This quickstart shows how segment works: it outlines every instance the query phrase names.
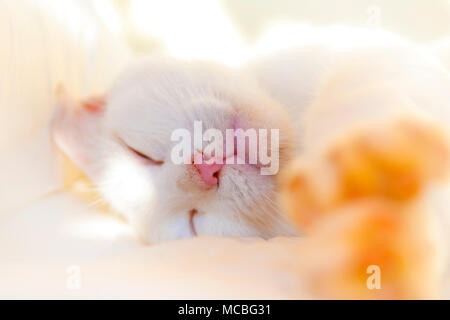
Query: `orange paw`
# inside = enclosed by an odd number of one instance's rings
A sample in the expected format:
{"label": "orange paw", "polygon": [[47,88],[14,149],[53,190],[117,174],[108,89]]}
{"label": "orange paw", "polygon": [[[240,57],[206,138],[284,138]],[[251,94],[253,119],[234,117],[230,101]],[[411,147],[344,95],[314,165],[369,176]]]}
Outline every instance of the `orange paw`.
{"label": "orange paw", "polygon": [[356,131],[328,147],[325,151],[318,155],[298,159],[284,174],[282,198],[283,205],[292,219],[306,234],[302,255],[302,259],[307,262],[307,280],[313,292],[320,297],[333,298],[384,299],[415,299],[436,297],[439,277],[439,267],[442,263],[439,239],[435,227],[434,216],[429,211],[421,197],[426,187],[432,182],[445,179],[448,170],[450,150],[445,134],[429,122],[404,119],[382,126],[375,126],[362,130]]}
{"label": "orange paw", "polygon": [[410,200],[417,197],[429,183],[435,180],[443,180],[447,174],[450,155],[449,145],[445,134],[436,126],[427,122],[409,119],[403,119],[384,126],[376,126],[355,132],[338,141],[327,149],[321,154],[310,158],[297,160],[285,174],[283,202],[293,220],[297,222],[302,228],[309,227],[316,219],[349,202],[370,197],[377,197],[401,202]]}

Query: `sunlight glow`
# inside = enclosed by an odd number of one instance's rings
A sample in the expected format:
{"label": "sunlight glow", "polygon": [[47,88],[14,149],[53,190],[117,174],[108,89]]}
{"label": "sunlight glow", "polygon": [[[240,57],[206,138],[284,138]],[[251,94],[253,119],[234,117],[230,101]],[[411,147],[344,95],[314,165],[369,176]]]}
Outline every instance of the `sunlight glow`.
{"label": "sunlight glow", "polygon": [[171,54],[177,58],[188,59],[202,59],[218,61],[234,67],[245,61],[246,49],[238,33],[217,0],[167,0],[163,1],[155,0],[134,0],[131,9],[131,18],[139,32],[162,40]]}
{"label": "sunlight glow", "polygon": [[85,14],[81,9],[80,2],[73,0],[60,0],[56,1],[52,0],[29,0],[36,8],[41,8],[46,12],[50,14],[62,25],[67,26],[70,33],[75,39],[80,39],[88,46],[92,46],[97,38],[99,33],[98,26],[94,18]]}
{"label": "sunlight glow", "polygon": [[[148,176],[148,172],[149,168],[136,163],[126,155],[119,155],[116,157],[111,159],[108,164],[104,175],[106,180],[101,183],[99,187],[104,195],[108,197],[108,202],[114,205],[114,209],[119,212],[128,212],[130,208],[134,208],[137,204],[144,205],[152,201],[155,193],[154,186]],[[120,202],[116,200],[120,198]]]}
{"label": "sunlight glow", "polygon": [[121,19],[119,15],[115,9],[111,5],[109,1],[105,0],[93,0],[92,3],[94,7],[96,12],[100,18],[110,31],[117,33],[121,32],[122,27],[121,23]]}
{"label": "sunlight glow", "polygon": [[132,228],[128,225],[112,218],[100,217],[90,217],[89,220],[73,224],[68,231],[71,235],[85,239],[93,239],[97,240],[101,239],[106,240],[114,240],[120,237],[127,236],[133,236]]}
{"label": "sunlight glow", "polygon": [[253,57],[268,55],[285,49],[298,47],[325,44],[330,48],[337,51],[342,50],[346,50],[355,46],[362,47],[367,47],[383,43],[385,44],[399,40],[395,35],[383,30],[375,28],[356,28],[341,26],[334,26],[319,28],[307,25],[295,23],[291,24],[290,23],[273,25],[269,27],[262,38],[256,45],[252,53]]}

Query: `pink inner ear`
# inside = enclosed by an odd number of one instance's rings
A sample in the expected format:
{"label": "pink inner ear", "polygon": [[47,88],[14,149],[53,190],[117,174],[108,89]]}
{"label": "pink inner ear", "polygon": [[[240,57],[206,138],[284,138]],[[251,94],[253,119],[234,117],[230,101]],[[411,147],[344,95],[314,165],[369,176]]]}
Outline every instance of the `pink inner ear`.
{"label": "pink inner ear", "polygon": [[105,98],[103,97],[92,97],[83,103],[83,107],[89,111],[94,113],[98,113],[104,111],[106,103]]}

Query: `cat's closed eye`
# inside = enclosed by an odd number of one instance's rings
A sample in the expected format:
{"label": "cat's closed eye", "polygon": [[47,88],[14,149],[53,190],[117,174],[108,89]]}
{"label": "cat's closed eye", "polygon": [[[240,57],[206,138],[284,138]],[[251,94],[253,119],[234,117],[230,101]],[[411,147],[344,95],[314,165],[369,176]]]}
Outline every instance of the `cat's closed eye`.
{"label": "cat's closed eye", "polygon": [[160,166],[164,164],[164,161],[156,160],[138,151],[127,145],[127,148],[137,157],[146,164],[151,165]]}
{"label": "cat's closed eye", "polygon": [[128,144],[122,139],[119,137],[117,137],[120,142],[133,156],[137,158],[143,163],[146,165],[162,166],[164,163],[164,161],[160,160],[153,159],[153,158],[135,149]]}

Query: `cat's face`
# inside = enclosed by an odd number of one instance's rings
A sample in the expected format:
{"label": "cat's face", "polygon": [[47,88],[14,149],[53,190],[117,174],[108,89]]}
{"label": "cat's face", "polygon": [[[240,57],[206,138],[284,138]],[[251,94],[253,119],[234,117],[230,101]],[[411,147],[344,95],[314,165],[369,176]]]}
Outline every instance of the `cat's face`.
{"label": "cat's face", "polygon": [[[293,153],[294,137],[284,111],[243,76],[217,66],[203,63],[187,63],[159,60],[143,64],[127,72],[109,92],[104,102],[92,101],[82,104],[77,104],[63,97],[54,121],[54,135],[57,143],[92,180],[105,200],[116,210],[124,214],[143,239],[151,243],[200,235],[258,237],[268,237],[292,234],[292,229],[285,221],[277,206],[277,175],[262,175],[260,166],[249,164],[226,164],[215,167],[202,167],[192,163],[177,165],[172,160],[172,149],[178,143],[170,140],[175,129],[186,129],[194,135],[194,121],[201,121],[204,131],[213,128],[222,131],[225,138],[225,129],[236,129],[236,125],[243,129],[279,129],[279,164],[281,168]],[[192,149],[192,159],[199,154],[206,159],[212,156],[209,150]]]}

